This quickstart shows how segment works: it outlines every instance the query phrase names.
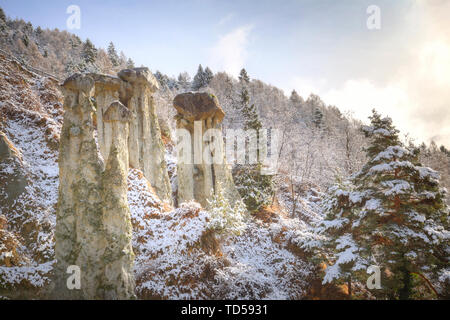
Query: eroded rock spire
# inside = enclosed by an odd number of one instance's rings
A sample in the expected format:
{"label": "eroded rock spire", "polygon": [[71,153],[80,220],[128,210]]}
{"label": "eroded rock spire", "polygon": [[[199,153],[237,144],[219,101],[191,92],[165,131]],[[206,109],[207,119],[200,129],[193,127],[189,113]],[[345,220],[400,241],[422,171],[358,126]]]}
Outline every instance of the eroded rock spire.
{"label": "eroded rock spire", "polygon": [[222,188],[226,197],[232,201],[241,199],[234,184],[230,169],[226,162],[221,129],[221,123],[225,115],[216,97],[208,93],[194,93],[190,92],[180,94],[175,97],[173,104],[177,111],[176,119],[179,136],[184,141],[185,150],[178,150],[178,163],[177,167],[178,187],[178,203],[196,199],[203,207],[208,207],[208,200]]}

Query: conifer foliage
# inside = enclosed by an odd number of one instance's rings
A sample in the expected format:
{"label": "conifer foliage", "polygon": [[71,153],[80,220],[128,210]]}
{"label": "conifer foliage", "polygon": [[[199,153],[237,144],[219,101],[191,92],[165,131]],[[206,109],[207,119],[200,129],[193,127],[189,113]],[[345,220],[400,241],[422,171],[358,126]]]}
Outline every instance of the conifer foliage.
{"label": "conifer foliage", "polygon": [[327,246],[334,255],[334,264],[326,270],[324,281],[342,280],[352,276],[362,280],[368,276],[361,273],[368,265],[375,265],[384,270],[383,289],[373,293],[389,298],[408,299],[413,297],[415,287],[425,280],[428,286],[432,286],[428,278],[434,278],[448,263],[449,234],[448,229],[448,208],[445,203],[445,190],[439,186],[439,174],[432,169],[422,166],[418,159],[419,154],[418,149],[405,147],[399,140],[398,131],[393,125],[391,118],[383,118],[374,110],[370,118],[371,126],[362,127],[371,144],[366,150],[369,160],[359,173],[352,177],[351,182],[354,186],[340,186],[333,188],[325,207],[329,213],[318,229],[329,237]]}
{"label": "conifer foliage", "polygon": [[270,175],[265,175],[261,173],[262,169],[262,157],[260,148],[261,144],[260,142],[262,131],[262,123],[259,118],[258,112],[255,105],[249,103],[250,99],[248,89],[250,79],[245,69],[241,69],[239,79],[241,87],[239,111],[241,111],[244,130],[246,130],[249,138],[247,144],[247,149],[250,154],[253,150],[250,141],[256,141],[257,151],[256,149],[257,163],[240,164],[236,166],[233,171],[234,179],[240,194],[249,211],[257,211],[262,207],[269,204],[272,198],[273,193],[272,178]]}

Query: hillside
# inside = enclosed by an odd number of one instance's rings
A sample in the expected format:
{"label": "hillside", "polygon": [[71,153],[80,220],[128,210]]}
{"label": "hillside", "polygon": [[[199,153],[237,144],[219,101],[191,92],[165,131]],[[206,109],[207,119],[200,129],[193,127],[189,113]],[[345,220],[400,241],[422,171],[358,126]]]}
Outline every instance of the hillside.
{"label": "hillside", "polygon": [[[446,298],[449,294],[450,278],[448,264],[450,235],[448,230],[450,193],[450,151],[433,143],[418,145],[402,136],[387,117],[382,117],[374,111],[370,127],[322,101],[316,94],[303,98],[294,90],[288,97],[281,89],[253,78],[243,69],[237,79],[224,72],[215,72],[201,66],[194,77],[182,71],[176,79],[153,69],[135,68],[132,60],[117,52],[113,44],[106,50],[65,31],[40,29],[22,20],[8,18],[0,11],[0,217],[0,299],[45,299],[51,297],[56,270],[55,246],[60,176],[60,150],[67,106],[77,105],[81,99],[68,98],[68,91],[79,92],[63,81],[70,76],[92,76],[91,81],[103,81],[101,89],[86,100],[96,108],[101,108],[103,90],[119,87],[109,98],[108,106],[128,108],[148,103],[151,112],[134,112],[143,119],[135,131],[151,133],[138,143],[139,152],[155,141],[163,159],[157,166],[169,177],[168,201],[164,201],[145,169],[134,164],[127,165],[128,175],[123,175],[123,200],[127,196],[131,217],[136,293],[138,299],[396,299],[403,297],[396,278],[403,265],[391,263],[398,250],[403,260],[417,262],[418,268],[410,270],[415,291],[409,296],[416,299]],[[221,105],[217,107],[224,114],[222,131],[226,134],[227,129],[264,130],[279,138],[279,145],[270,144],[271,154],[278,154],[274,173],[263,175],[260,163],[230,164],[230,175],[242,201],[231,201],[214,186],[211,197],[203,207],[196,201],[178,203],[180,186],[178,171],[176,127],[188,122],[174,104],[175,97],[188,92],[206,96]],[[372,248],[386,261],[384,276],[396,292],[367,290],[365,282],[368,267],[374,263]],[[99,132],[106,110],[92,108],[92,150],[104,162]],[[151,84],[151,90],[131,84],[139,75]]]}
{"label": "hillside", "polygon": [[[193,202],[175,210],[163,205],[139,170],[131,169],[129,176],[129,201],[134,228],[133,245],[136,255],[137,292],[140,298],[155,298],[234,299],[257,298],[289,299],[304,297],[308,292],[308,284],[313,266],[299,252],[303,238],[311,226],[300,220],[287,218],[280,213],[265,222],[255,218],[248,218],[245,230],[240,236],[215,238],[209,235],[208,222],[210,214]],[[54,260],[53,238],[58,182],[58,145],[62,119],[62,97],[54,80],[36,74],[24,68],[5,55],[0,55],[1,89],[1,126],[2,148],[0,205],[2,247],[0,272],[1,296],[8,298],[44,297],[51,279]],[[314,214],[316,219],[320,219],[317,206],[303,198],[301,209],[308,215]],[[9,189],[11,185],[18,186],[13,190]],[[171,159],[169,150],[167,157]]]}

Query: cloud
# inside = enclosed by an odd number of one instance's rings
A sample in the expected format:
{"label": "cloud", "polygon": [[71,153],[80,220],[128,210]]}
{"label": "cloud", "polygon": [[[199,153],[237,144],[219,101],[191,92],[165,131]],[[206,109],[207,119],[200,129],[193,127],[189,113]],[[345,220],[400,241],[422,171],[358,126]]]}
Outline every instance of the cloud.
{"label": "cloud", "polygon": [[253,28],[251,25],[246,25],[235,29],[228,33],[220,37],[216,44],[210,49],[209,54],[208,64],[214,71],[226,71],[232,75],[236,76],[244,65],[247,55],[247,47],[250,33]]}
{"label": "cloud", "polygon": [[221,18],[217,24],[219,26],[221,26],[225,24],[231,20],[235,15],[234,13],[230,13],[225,16]]}
{"label": "cloud", "polygon": [[366,122],[371,109],[375,108],[384,115],[392,117],[396,126],[401,130],[401,134],[410,134],[418,143],[434,141],[450,148],[450,20],[444,12],[450,11],[450,1],[430,0],[417,2],[405,16],[405,23],[400,26],[401,30],[414,30],[414,37],[403,41],[397,33],[398,44],[380,34],[378,40],[383,42],[376,52],[379,56],[372,56],[369,61],[363,54],[353,55],[352,51],[365,43],[356,43],[345,51],[346,57],[360,62],[355,72],[347,74],[343,80],[336,82],[333,76],[342,71],[343,56],[336,56],[331,74],[328,74],[326,80],[314,77],[310,78],[292,77],[289,84],[305,97],[311,92],[317,93],[326,103],[335,105],[343,110],[350,110],[358,118]]}

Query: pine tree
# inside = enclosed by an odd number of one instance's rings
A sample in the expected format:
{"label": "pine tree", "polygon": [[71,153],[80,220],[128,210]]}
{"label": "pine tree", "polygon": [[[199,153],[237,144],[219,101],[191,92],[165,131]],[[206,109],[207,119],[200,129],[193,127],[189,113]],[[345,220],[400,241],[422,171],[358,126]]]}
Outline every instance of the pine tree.
{"label": "pine tree", "polygon": [[162,73],[158,70],[155,73],[155,77],[158,81],[160,85],[161,88],[164,88],[169,86],[169,80],[168,76]]}
{"label": "pine tree", "polygon": [[205,86],[205,73],[201,64],[200,64],[198,68],[197,74],[194,77],[192,87],[193,90],[196,91]]}
{"label": "pine tree", "polygon": [[82,56],[83,60],[87,65],[92,64],[94,64],[97,56],[97,50],[93,44],[89,39],[87,39],[83,46],[82,52]]}
{"label": "pine tree", "polygon": [[314,246],[315,255],[313,261],[317,263],[324,263],[329,266],[325,269],[323,281],[324,284],[334,282],[347,284],[350,297],[352,294],[352,281],[364,279],[368,265],[370,265],[367,258],[369,255],[367,250],[360,246],[360,242],[358,230],[358,225],[355,223],[358,217],[353,209],[355,205],[359,202],[359,194],[355,191],[355,187],[350,180],[343,181],[340,178],[337,183],[328,190],[328,194],[323,201],[322,206],[326,215],[324,220],[320,222],[315,231],[326,238]]}
{"label": "pine tree", "polygon": [[369,160],[359,173],[354,175],[348,183],[332,188],[325,206],[326,217],[318,228],[319,232],[327,236],[329,240],[325,244],[326,251],[334,262],[325,272],[324,282],[336,281],[341,282],[356,279],[363,281],[366,276],[363,271],[368,265],[376,265],[385,270],[382,284],[383,290],[374,290],[373,294],[379,297],[405,299],[411,298],[420,278],[426,279],[424,274],[435,277],[449,263],[446,251],[449,247],[448,209],[444,201],[445,191],[439,187],[439,175],[431,169],[423,166],[418,162],[419,149],[405,148],[398,138],[398,130],[393,126],[391,118],[383,118],[373,110],[371,125],[362,128],[372,143],[366,150]]}
{"label": "pine tree", "polygon": [[[242,164],[235,166],[233,173],[237,188],[241,196],[249,211],[253,212],[270,203],[273,194],[272,177],[268,175],[261,174],[262,164],[258,148],[256,151],[257,157],[257,164]],[[250,79],[245,69],[242,69],[239,78],[241,87],[240,102],[238,109],[242,115],[244,130],[251,130],[256,136],[252,140],[256,141],[257,149],[259,146],[259,142],[262,126],[255,104],[249,105],[250,98],[248,91],[248,87]],[[249,141],[247,145],[249,152],[253,151]]]}
{"label": "pine tree", "polygon": [[179,88],[184,91],[188,91],[190,86],[191,86],[191,79],[188,73],[186,72],[182,72],[184,73],[180,73],[177,80]]}
{"label": "pine tree", "polygon": [[114,45],[113,42],[110,42],[110,43],[107,50],[108,56],[113,66],[115,67],[119,66],[119,57]]}
{"label": "pine tree", "polygon": [[130,58],[128,58],[126,65],[127,68],[130,69],[135,68],[135,64],[133,60]]}
{"label": "pine tree", "polygon": [[244,130],[253,129],[257,131],[258,131],[262,128],[262,124],[260,120],[259,119],[258,112],[256,108],[255,104],[250,105],[246,104],[242,110],[244,118]]}
{"label": "pine tree", "polygon": [[6,14],[5,14],[3,9],[0,7],[0,22],[6,23]]}
{"label": "pine tree", "polygon": [[290,101],[293,106],[298,108],[299,107],[304,103],[303,98],[295,91],[297,90],[293,90],[289,99]]}
{"label": "pine tree", "polygon": [[6,30],[7,30],[6,20],[7,20],[6,16],[2,8],[0,6],[0,37],[6,36],[7,34]]}
{"label": "pine tree", "polygon": [[323,124],[323,115],[322,111],[319,108],[315,108],[313,119],[313,122],[317,128],[321,128]]}
{"label": "pine tree", "polygon": [[371,118],[371,126],[362,128],[372,142],[366,151],[370,160],[355,177],[354,181],[361,197],[359,206],[355,207],[358,218],[355,223],[358,225],[359,233],[365,235],[360,241],[361,246],[370,251],[375,259],[374,263],[383,267],[393,275],[385,280],[387,297],[407,299],[411,297],[414,285],[412,275],[434,274],[448,262],[445,251],[449,244],[448,217],[448,208],[444,201],[445,192],[439,185],[439,176],[437,172],[418,163],[418,149],[411,150],[404,147],[398,137],[398,130],[393,126],[391,118],[383,118],[374,110]]}
{"label": "pine tree", "polygon": [[239,78],[240,83],[247,86],[249,84],[250,80],[250,79],[245,69],[243,69],[245,68],[241,69],[240,73]]}
{"label": "pine tree", "polygon": [[208,86],[213,78],[214,77],[213,73],[209,67],[206,67],[204,71],[204,86]]}
{"label": "pine tree", "polygon": [[247,213],[244,203],[240,200],[231,204],[225,195],[223,188],[219,184],[218,193],[213,195],[211,201],[208,200],[208,209],[210,213],[210,217],[208,225],[208,229],[212,230],[221,235],[231,235],[229,234],[240,235],[244,230],[245,232]]}

